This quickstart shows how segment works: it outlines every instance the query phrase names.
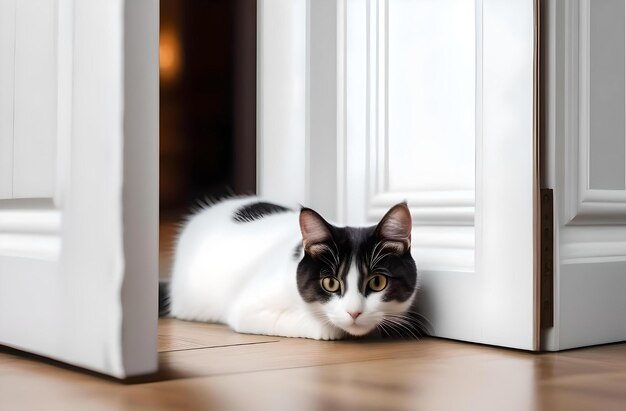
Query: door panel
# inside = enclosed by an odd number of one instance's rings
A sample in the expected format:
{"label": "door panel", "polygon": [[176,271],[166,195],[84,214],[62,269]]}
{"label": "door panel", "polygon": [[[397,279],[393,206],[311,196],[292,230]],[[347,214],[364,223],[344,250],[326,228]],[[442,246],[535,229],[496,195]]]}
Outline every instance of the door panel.
{"label": "door panel", "polygon": [[385,64],[388,73],[380,73],[387,83],[379,88],[385,95],[379,98],[387,110],[388,118],[382,138],[389,153],[381,157],[389,160],[384,190],[392,192],[429,192],[433,195],[442,191],[467,191],[472,198],[475,185],[475,120],[476,34],[475,2],[466,0],[449,0],[445,1],[389,1],[387,8],[387,27],[378,27],[386,34],[379,37],[382,42],[379,57],[386,56],[387,60],[379,60],[381,70]]}
{"label": "door panel", "polygon": [[546,138],[547,157],[544,185],[554,189],[555,262],[554,267],[554,327],[543,330],[544,349],[557,350],[624,340],[626,336],[626,303],[618,291],[626,289],[626,143],[625,121],[626,93],[624,86],[626,75],[624,60],[626,46],[625,35],[625,7],[622,1],[579,0],[575,1],[552,0],[545,6],[547,67],[546,74],[547,117]]}
{"label": "door panel", "polygon": [[[343,225],[372,225],[394,204],[406,200],[413,216],[412,249],[420,274],[419,308],[431,321],[437,336],[526,349],[537,349],[538,323],[535,307],[535,203],[537,199],[536,150],[534,128],[534,5],[532,1],[382,0],[360,0],[280,3],[268,0],[259,3],[259,99],[263,102],[259,114],[259,193],[270,198],[303,202]],[[302,119],[292,131],[269,128],[281,118]],[[274,90],[300,90],[304,84],[306,93],[290,93],[294,101],[287,106]],[[288,77],[272,78],[267,72],[292,67]],[[319,67],[336,71],[336,81],[316,74]],[[294,19],[309,30],[304,35],[290,26]],[[275,39],[289,39],[291,48]],[[281,143],[289,139],[290,147]],[[276,161],[277,154],[285,159]]]}
{"label": "door panel", "polygon": [[16,0],[4,0],[0,2],[0,198],[12,198],[13,143],[14,70],[15,30],[15,14]]}
{"label": "door panel", "polygon": [[56,1],[20,0],[15,14],[15,55],[10,57],[15,68],[15,104],[2,106],[2,117],[14,110],[15,130],[3,129],[0,141],[13,141],[12,166],[0,169],[1,181],[10,181],[11,191],[0,202],[0,343],[118,377],[148,373],[156,370],[158,202],[158,3],[150,1]]}
{"label": "door panel", "polygon": [[625,59],[624,27],[625,3],[620,0],[606,0],[604,1],[590,1],[588,8],[588,51],[588,62],[589,100],[588,109],[589,135],[593,137],[588,140],[589,153],[587,160],[589,164],[588,187],[591,189],[626,190],[625,177],[626,162],[624,114],[625,110]]}
{"label": "door panel", "polygon": [[[350,121],[347,126],[346,163],[364,164],[361,169],[349,165],[344,188],[367,184],[366,197],[346,196],[348,224],[373,224],[396,202],[407,200],[414,218],[412,251],[416,260],[421,280],[418,307],[432,323],[434,334],[438,336],[536,350],[534,306],[533,204],[534,200],[533,85],[533,8],[530,2],[507,2],[405,1],[369,2],[369,24],[350,19],[352,12],[364,7],[359,1],[348,2],[348,32],[360,29],[370,33],[370,42],[348,37],[347,49],[362,48],[365,56],[376,56],[376,60],[347,60],[347,118],[366,118],[365,139],[369,157],[364,160],[354,155],[363,138]],[[359,98],[349,92],[364,86],[369,97],[369,110],[361,111],[352,103]],[[365,207],[366,220],[349,220]],[[359,83],[358,70],[364,70],[369,82]],[[426,45],[441,42],[431,49]]]}
{"label": "door panel", "polygon": [[54,1],[45,0],[16,1],[15,45],[14,107],[13,174],[13,198],[51,198],[54,192],[56,147],[57,87],[56,6]]}
{"label": "door panel", "polygon": [[[475,18],[476,4],[472,2],[401,2],[397,1],[364,3],[353,1],[347,3],[347,33],[356,33],[346,38],[347,60],[345,105],[347,122],[342,142],[345,146],[346,159],[339,159],[340,167],[346,171],[341,185],[346,192],[341,208],[346,208],[344,223],[355,225],[372,224],[378,221],[392,205],[407,200],[415,227],[412,235],[415,256],[424,272],[440,269],[471,273],[474,269],[474,207],[476,126],[475,119],[477,92],[475,86],[476,64]],[[453,19],[458,30],[440,32],[446,18]],[[449,54],[440,52],[443,44],[447,44]],[[436,37],[437,45],[423,39]]]}

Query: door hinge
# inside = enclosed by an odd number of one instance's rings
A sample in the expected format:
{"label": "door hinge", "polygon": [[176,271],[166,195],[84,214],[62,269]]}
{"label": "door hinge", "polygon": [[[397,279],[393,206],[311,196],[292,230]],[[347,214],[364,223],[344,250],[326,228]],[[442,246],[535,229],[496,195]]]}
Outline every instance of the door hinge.
{"label": "door hinge", "polygon": [[553,189],[540,189],[541,198],[540,211],[540,304],[540,324],[541,328],[548,328],[553,327],[554,321],[554,303],[553,299],[554,289],[554,257],[553,206]]}

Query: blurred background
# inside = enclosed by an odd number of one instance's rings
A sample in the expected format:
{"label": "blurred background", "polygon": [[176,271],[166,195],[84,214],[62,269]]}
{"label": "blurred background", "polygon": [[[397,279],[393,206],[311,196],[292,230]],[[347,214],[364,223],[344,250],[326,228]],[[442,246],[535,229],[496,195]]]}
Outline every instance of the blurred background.
{"label": "blurred background", "polygon": [[256,0],[160,0],[160,254],[160,278],[168,277],[173,238],[180,222],[198,202],[234,194],[254,194],[256,186]]}

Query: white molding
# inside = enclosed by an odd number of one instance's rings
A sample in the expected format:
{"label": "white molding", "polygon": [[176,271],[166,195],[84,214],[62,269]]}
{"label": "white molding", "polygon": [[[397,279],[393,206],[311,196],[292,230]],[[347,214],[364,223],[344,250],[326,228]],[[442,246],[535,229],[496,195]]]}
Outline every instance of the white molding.
{"label": "white molding", "polygon": [[388,122],[389,102],[388,92],[389,86],[389,55],[388,0],[378,0],[373,2],[364,37],[375,41],[367,42],[367,50],[374,58],[368,60],[366,71],[369,78],[367,82],[367,102],[370,106],[366,113],[365,121],[368,126],[366,134],[369,163],[367,178],[367,208],[366,215],[369,222],[376,222],[386,210],[396,203],[406,200],[410,207],[415,225],[432,225],[471,226],[474,222],[474,190],[464,190],[459,198],[460,191],[443,189],[431,190],[419,190],[399,193],[391,191],[389,184],[389,126]]}
{"label": "white molding", "polygon": [[[346,210],[341,223],[353,225],[375,224],[392,205],[406,200],[410,207],[414,222],[412,250],[421,273],[461,272],[468,273],[474,272],[474,200],[475,194],[473,190],[428,190],[390,191],[387,165],[389,160],[388,105],[388,14],[389,0],[346,0],[346,29],[343,62],[345,89],[338,89],[346,94],[338,99],[345,102],[345,126],[338,134],[339,146],[346,147],[349,155],[339,156],[339,170],[344,170],[346,193],[337,195],[339,209]],[[479,97],[481,90],[477,90],[477,113],[481,110]],[[476,116],[476,131],[480,132],[480,116]]]}
{"label": "white molding", "polygon": [[535,198],[538,189],[534,171],[537,164],[534,129],[534,76],[535,2],[523,0],[515,1],[482,0],[482,97],[482,132],[477,137],[476,158],[477,172],[476,221],[476,268],[479,284],[473,296],[479,303],[476,315],[480,322],[479,341],[506,346],[532,350],[538,349],[535,310],[535,222],[534,218]]}
{"label": "white molding", "polygon": [[603,226],[565,226],[561,228],[560,236],[559,261],[563,264],[597,262],[622,261],[626,261],[626,238],[624,234],[623,226],[615,225],[605,225]]}
{"label": "white molding", "polygon": [[50,19],[58,10],[58,0],[41,2],[33,1],[16,1],[16,30],[14,92],[13,192],[12,198],[47,198],[53,196],[56,179],[56,157],[50,154],[56,151],[56,125],[58,81],[57,83],[58,18]]}
{"label": "white molding", "polygon": [[575,137],[565,139],[565,179],[566,212],[563,223],[570,225],[601,224],[626,224],[626,190],[597,190],[589,188],[589,143],[591,137],[589,133],[590,109],[590,0],[578,0],[578,2],[564,2],[565,16],[565,102],[565,135]]}
{"label": "white molding", "polygon": [[[297,0],[288,2],[277,0],[261,0],[258,4],[257,91],[257,193],[276,201],[306,205],[315,209],[327,218],[340,223],[344,223],[345,213],[337,199],[342,196],[347,185],[345,179],[345,141],[341,139],[346,120],[343,110],[345,106],[343,89],[345,85],[345,0]],[[313,48],[311,44],[324,44]]]}
{"label": "white molding", "polygon": [[48,261],[58,261],[61,250],[61,212],[54,207],[49,199],[31,199],[27,200],[0,200],[0,257],[14,257]]}
{"label": "white molding", "polygon": [[53,236],[29,234],[6,234],[0,232],[0,255],[4,257],[14,257],[34,260],[53,261],[57,262],[61,251],[61,238],[58,236]]}
{"label": "white molding", "polygon": [[596,263],[622,261],[626,261],[626,241],[621,241],[601,242],[591,241],[589,242],[572,243],[564,244],[561,248],[561,264]]}
{"label": "white molding", "polygon": [[407,202],[411,211],[412,217],[415,225],[456,226],[473,226],[474,218],[474,191],[439,191],[397,192],[386,192],[377,194],[370,199],[367,217],[372,222],[378,221],[394,205],[403,201]]}
{"label": "white molding", "polygon": [[388,0],[347,0],[339,5],[339,14],[345,13],[343,20],[338,16],[338,98],[338,156],[338,190],[344,189],[336,195],[340,223],[351,225],[375,224],[392,205],[406,200],[410,207],[414,222],[413,237],[413,252],[421,272],[474,272],[474,191],[451,190],[395,192],[389,190],[388,161],[388,95]]}
{"label": "white molding", "polygon": [[278,201],[307,203],[307,127],[307,97],[306,93],[307,75],[307,4],[306,0],[283,1],[279,0],[259,0],[257,8],[257,192],[261,195]]}
{"label": "white molding", "polygon": [[347,168],[348,164],[347,117],[347,103],[346,99],[347,93],[347,56],[348,52],[347,47],[348,26],[347,15],[347,0],[339,0],[337,4],[336,31],[337,38],[336,47],[336,71],[337,75],[336,92],[336,102],[337,106],[336,127],[337,172],[336,185],[336,220],[345,224],[348,215],[347,204],[347,192],[349,185],[347,180],[348,172]]}
{"label": "white molding", "polygon": [[475,247],[475,235],[473,227],[450,226],[446,227],[440,226],[415,226],[412,231],[412,252],[420,273],[453,272],[474,273],[475,265],[474,251]]}
{"label": "white molding", "polygon": [[15,46],[16,32],[15,28],[17,0],[6,0],[0,2],[0,199],[13,198],[13,158],[14,110]]}
{"label": "white molding", "polygon": [[306,42],[306,145],[305,149],[306,163],[305,204],[315,209],[327,218],[339,221],[338,215],[340,211],[337,201],[337,195],[342,184],[342,164],[341,157],[346,155],[341,139],[343,103],[340,99],[343,81],[342,58],[342,38],[345,28],[342,12],[343,1],[329,0],[307,0],[306,25],[307,29]]}
{"label": "white molding", "polygon": [[57,39],[56,43],[57,51],[57,130],[56,137],[57,147],[56,170],[56,181],[53,199],[55,206],[59,209],[63,207],[63,200],[69,190],[71,167],[71,154],[73,93],[74,87],[73,82],[74,66],[73,68],[74,56],[73,40],[74,32],[74,7],[70,0],[58,0],[57,5]]}

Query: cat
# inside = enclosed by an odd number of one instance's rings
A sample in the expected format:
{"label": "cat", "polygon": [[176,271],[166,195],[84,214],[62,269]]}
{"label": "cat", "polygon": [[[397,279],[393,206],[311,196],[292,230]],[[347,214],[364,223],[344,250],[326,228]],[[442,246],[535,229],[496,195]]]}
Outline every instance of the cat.
{"label": "cat", "polygon": [[375,227],[339,227],[328,222],[314,210],[304,207],[299,210],[265,201],[257,197],[242,197],[229,199],[202,208],[186,221],[176,242],[169,293],[170,316],[184,320],[225,323],[236,332],[324,340],[334,340],[352,336],[363,336],[382,329],[388,332],[408,331],[414,337],[417,331],[409,321],[410,310],[418,289],[418,276],[415,262],[411,255],[411,215],[406,203],[397,204],[390,209]]}

